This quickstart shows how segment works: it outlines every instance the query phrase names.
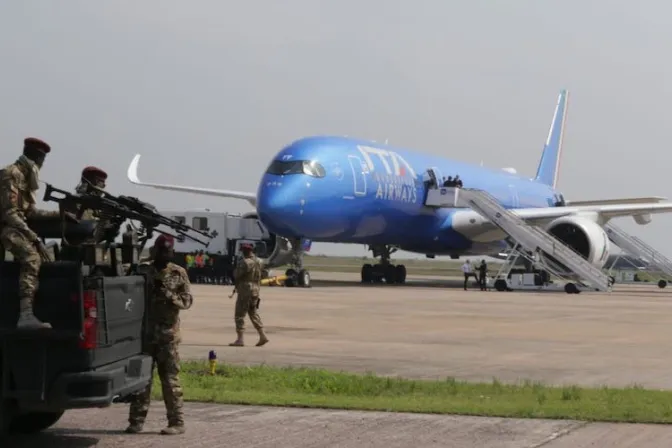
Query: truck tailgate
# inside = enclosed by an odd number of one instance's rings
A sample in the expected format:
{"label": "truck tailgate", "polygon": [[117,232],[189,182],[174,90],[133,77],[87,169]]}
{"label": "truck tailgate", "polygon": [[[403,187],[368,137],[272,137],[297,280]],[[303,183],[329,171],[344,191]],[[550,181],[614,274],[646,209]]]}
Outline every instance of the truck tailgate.
{"label": "truck tailgate", "polygon": [[146,284],[144,276],[128,276],[126,277],[115,277],[93,278],[85,280],[85,290],[97,290],[97,315],[96,342],[95,347],[90,347],[91,367],[95,368],[142,352],[142,335],[145,306],[145,296]]}

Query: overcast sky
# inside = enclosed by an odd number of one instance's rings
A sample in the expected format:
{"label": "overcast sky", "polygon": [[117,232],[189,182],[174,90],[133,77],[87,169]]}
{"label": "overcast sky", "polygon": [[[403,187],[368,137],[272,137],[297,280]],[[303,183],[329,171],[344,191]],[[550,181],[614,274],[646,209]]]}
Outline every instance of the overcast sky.
{"label": "overcast sky", "polygon": [[[146,180],[254,191],[269,160],[282,146],[301,136],[312,134],[344,134],[373,139],[495,167],[513,166],[521,173],[534,174],[560,88],[571,90],[560,185],[567,199],[669,195],[671,156],[667,146],[672,125],[670,55],[672,4],[661,0],[545,0],[488,1],[482,0],[358,0],[296,0],[244,2],[223,0],[85,1],[20,0],[0,2],[0,141],[3,164],[12,162],[20,152],[24,136],[45,138],[53,147],[41,178],[65,188],[75,187],[82,166],[93,164],[107,169],[111,192],[136,195],[165,209],[206,207],[234,212],[252,210],[246,202],[165,192],[133,186],[125,179],[126,167],[135,153],[143,154],[139,175]],[[623,225],[672,256],[672,239],[667,236],[672,217],[660,215],[647,228],[621,218]],[[348,253],[347,246],[319,245],[315,252]],[[348,250],[363,255],[361,245]]]}

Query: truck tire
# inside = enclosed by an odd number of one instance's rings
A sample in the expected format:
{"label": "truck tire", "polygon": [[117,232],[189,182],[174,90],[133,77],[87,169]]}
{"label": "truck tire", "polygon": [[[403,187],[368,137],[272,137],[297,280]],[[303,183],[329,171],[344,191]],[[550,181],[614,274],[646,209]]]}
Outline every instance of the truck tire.
{"label": "truck tire", "polygon": [[5,397],[2,388],[3,380],[3,376],[2,355],[0,352],[0,439],[6,436],[10,431],[10,426],[13,419],[14,407],[13,402]]}
{"label": "truck tire", "polygon": [[54,425],[61,418],[65,411],[59,411],[57,412],[31,412],[14,416],[9,428],[11,433],[26,434],[33,434],[44,430]]}

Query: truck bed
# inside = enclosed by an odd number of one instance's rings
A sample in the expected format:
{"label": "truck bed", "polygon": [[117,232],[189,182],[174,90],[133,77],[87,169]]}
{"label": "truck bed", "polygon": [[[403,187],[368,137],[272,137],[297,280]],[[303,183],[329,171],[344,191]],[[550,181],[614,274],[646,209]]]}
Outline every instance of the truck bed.
{"label": "truck bed", "polygon": [[143,276],[84,277],[77,262],[59,261],[45,264],[41,267],[39,288],[34,305],[34,312],[39,319],[52,325],[53,329],[31,330],[16,330],[19,309],[18,290],[19,265],[13,262],[0,262],[0,340],[1,360],[4,374],[3,387],[4,396],[16,398],[27,409],[66,409],[80,407],[108,406],[114,399],[142,390],[151,379],[151,358],[142,354],[142,333],[146,292],[146,282]]}

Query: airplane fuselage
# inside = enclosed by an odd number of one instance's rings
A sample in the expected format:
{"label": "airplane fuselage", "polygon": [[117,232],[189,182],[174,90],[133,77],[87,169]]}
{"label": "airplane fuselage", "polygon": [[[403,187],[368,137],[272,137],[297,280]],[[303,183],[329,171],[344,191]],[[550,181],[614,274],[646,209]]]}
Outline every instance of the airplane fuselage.
{"label": "airplane fuselage", "polygon": [[425,206],[427,170],[432,168],[439,178],[458,175],[466,188],[477,188],[490,192],[505,208],[530,208],[554,206],[561,196],[549,186],[503,170],[495,170],[467,163],[367,141],[343,137],[308,137],[296,141],[279,151],[261,179],[257,193],[257,210],[260,218],[270,231],[287,238],[304,238],[319,242],[352,243],[375,245],[395,245],[406,251],[438,255],[493,252],[506,247],[501,231],[478,232],[480,215],[468,209],[434,209]]}

